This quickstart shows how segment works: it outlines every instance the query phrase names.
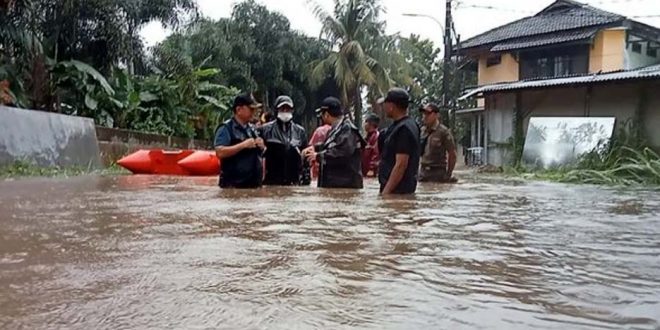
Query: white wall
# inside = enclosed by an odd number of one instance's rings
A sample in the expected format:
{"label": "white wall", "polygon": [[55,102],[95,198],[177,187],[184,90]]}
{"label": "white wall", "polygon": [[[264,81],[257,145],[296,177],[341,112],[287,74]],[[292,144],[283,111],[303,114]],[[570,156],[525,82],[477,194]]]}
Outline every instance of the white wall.
{"label": "white wall", "polygon": [[656,57],[651,57],[647,55],[647,51],[648,43],[642,43],[642,49],[640,53],[633,52],[632,48],[632,44],[627,44],[624,54],[624,69],[629,70],[644,67],[660,63],[660,49]]}
{"label": "white wall", "polygon": [[513,126],[515,103],[515,93],[499,94],[491,96],[486,101],[488,108],[487,108],[485,121],[487,126],[488,138],[487,162],[492,165],[501,166],[511,163],[511,148],[502,147],[497,145],[511,142],[514,130]]}

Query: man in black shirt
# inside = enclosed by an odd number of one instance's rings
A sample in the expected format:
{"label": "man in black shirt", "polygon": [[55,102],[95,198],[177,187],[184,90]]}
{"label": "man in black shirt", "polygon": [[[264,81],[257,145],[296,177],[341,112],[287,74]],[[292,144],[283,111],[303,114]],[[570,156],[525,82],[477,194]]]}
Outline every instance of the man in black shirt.
{"label": "man in black shirt", "polygon": [[408,116],[408,109],[410,98],[407,92],[400,88],[392,88],[382,102],[386,115],[394,121],[385,132],[380,144],[381,156],[379,174],[380,190],[383,195],[394,194],[412,194],[416,191],[420,161],[420,129],[416,122]]}

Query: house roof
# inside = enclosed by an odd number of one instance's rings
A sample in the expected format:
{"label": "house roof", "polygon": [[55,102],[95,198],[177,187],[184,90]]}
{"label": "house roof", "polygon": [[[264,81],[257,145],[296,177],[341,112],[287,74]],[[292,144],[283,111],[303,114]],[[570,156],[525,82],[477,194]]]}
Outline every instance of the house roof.
{"label": "house roof", "polygon": [[618,81],[635,80],[660,79],[660,64],[632,70],[605,73],[600,73],[589,75],[547,79],[527,80],[509,83],[501,83],[482,86],[469,91],[458,99],[463,100],[480,94],[528,89],[587,84],[610,82]]}
{"label": "house roof", "polygon": [[510,50],[537,47],[561,43],[571,42],[590,41],[595,36],[599,29],[596,27],[592,27],[577,31],[562,31],[557,33],[553,33],[533,36],[504,41],[496,44],[489,50],[492,52],[498,52]]}
{"label": "house roof", "polygon": [[527,17],[496,28],[469,39],[461,43],[461,49],[466,49],[485,46],[503,42],[509,40],[541,35],[551,33],[581,29],[591,27],[598,27],[622,24],[627,19],[624,16],[612,13],[571,0],[558,0],[534,16]]}

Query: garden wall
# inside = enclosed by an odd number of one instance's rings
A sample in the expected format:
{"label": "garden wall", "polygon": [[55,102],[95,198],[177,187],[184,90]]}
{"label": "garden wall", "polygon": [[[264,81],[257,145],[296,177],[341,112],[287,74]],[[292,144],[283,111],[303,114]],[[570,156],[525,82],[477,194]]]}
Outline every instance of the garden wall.
{"label": "garden wall", "polygon": [[99,149],[94,123],[92,119],[31,110],[27,110],[0,106],[0,165],[10,164],[17,161],[28,161],[40,166],[49,166],[99,168],[101,164],[100,160]]}
{"label": "garden wall", "polygon": [[211,142],[160,135],[120,129],[109,128],[98,126],[96,128],[96,134],[98,138],[102,161],[105,166],[111,165],[124,156],[140,149],[160,148],[165,149],[211,149]]}

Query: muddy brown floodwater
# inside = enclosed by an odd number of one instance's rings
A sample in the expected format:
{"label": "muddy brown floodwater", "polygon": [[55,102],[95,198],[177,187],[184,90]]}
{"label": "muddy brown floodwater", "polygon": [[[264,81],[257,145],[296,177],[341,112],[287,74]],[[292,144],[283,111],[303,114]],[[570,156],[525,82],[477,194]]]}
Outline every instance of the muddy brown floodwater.
{"label": "muddy brown floodwater", "polygon": [[135,176],[32,179],[0,182],[0,329],[658,329],[660,325],[660,203],[659,191],[475,179],[453,186],[423,185],[415,198],[380,200],[375,182],[369,182],[364,191],[320,190],[313,188],[267,188],[257,191],[219,191],[215,178],[183,178]]}

